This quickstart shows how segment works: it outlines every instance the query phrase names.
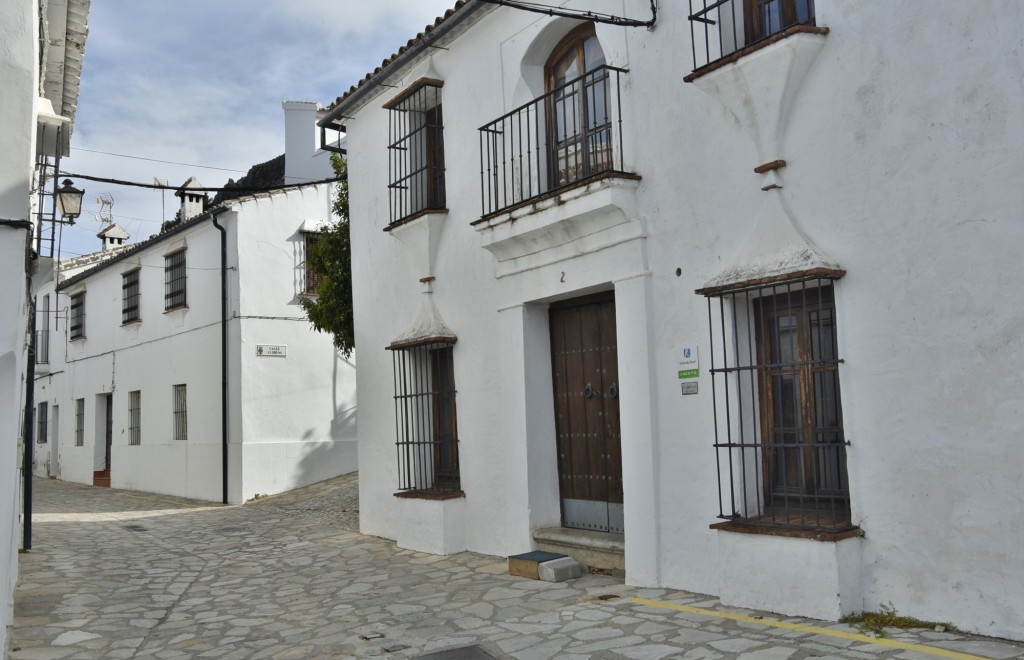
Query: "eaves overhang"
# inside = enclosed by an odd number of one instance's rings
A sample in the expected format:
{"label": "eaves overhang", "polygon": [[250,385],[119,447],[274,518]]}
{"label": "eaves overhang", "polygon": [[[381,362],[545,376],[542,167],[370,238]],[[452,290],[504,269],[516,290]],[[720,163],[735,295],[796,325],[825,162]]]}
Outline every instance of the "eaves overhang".
{"label": "eaves overhang", "polygon": [[48,0],[42,28],[43,48],[43,69],[40,93],[51,102],[56,114],[70,119],[69,133],[75,119],[88,29],[88,17],[91,0]]}
{"label": "eaves overhang", "polygon": [[380,67],[369,73],[332,104],[325,115],[317,122],[318,126],[331,128],[343,123],[339,119],[352,115],[371,100],[381,85],[396,77],[410,64],[415,61],[428,50],[449,42],[461,34],[475,22],[496,8],[496,5],[486,3],[479,0],[458,0],[453,9],[449,10],[390,57],[383,61]]}

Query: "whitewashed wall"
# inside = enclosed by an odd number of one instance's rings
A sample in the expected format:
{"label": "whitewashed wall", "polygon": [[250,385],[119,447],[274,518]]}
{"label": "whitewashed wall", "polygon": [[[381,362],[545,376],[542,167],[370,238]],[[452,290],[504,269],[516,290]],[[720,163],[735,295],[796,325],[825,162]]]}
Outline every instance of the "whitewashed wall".
{"label": "whitewashed wall", "polygon": [[[37,395],[60,406],[59,465],[49,468],[68,480],[91,484],[94,470],[103,469],[103,394],[114,393],[111,486],[218,501],[222,498],[220,234],[208,219],[127,256],[60,292],[59,305],[66,317],[71,293],[86,290],[86,339],[68,341],[65,321],[52,339],[50,376],[37,381]],[[229,501],[236,502],[295,488],[356,469],[354,362],[337,356],[329,336],[313,332],[297,302],[304,283],[304,248],[300,227],[323,225],[330,211],[326,185],[233,202],[217,221],[228,230],[229,274]],[[164,255],[186,246],[187,309],[164,312]],[[140,267],[141,322],[121,325],[122,273]],[[176,383],[187,385],[188,441],[173,440],[173,387]],[[129,446],[129,392],[141,391],[141,445]],[[84,447],[75,447],[74,399],[85,398]],[[287,358],[256,357],[256,344],[287,345]],[[39,461],[36,469],[43,474],[47,468]]]}
{"label": "whitewashed wall", "polygon": [[[347,360],[335,350],[330,335],[314,332],[298,302],[305,288],[305,238],[301,230],[322,227],[330,217],[330,186],[323,185],[284,192],[243,202],[235,208],[240,229],[237,235],[238,275],[239,279],[237,311],[240,342],[235,344],[240,367],[240,402],[244,499],[294,488],[357,469],[355,381],[355,355]],[[257,345],[286,346],[286,357],[258,357]]]}
{"label": "whitewashed wall", "polygon": [[[985,12],[952,0],[920,6],[867,0],[816,0],[817,24],[831,30],[795,95],[787,124],[780,128],[782,199],[808,238],[849,272],[836,286],[843,404],[854,520],[866,533],[862,540],[835,545],[710,531],[718,509],[710,383],[703,358],[700,394],[681,398],[676,374],[677,348],[690,343],[709,353],[707,304],[694,290],[725,269],[749,241],[766,194],[752,169],[763,162],[743,123],[715,97],[681,81],[691,66],[690,29],[683,3],[662,3],[656,30],[598,27],[609,63],[630,69],[623,99],[626,163],[643,177],[634,190],[624,189],[594,217],[601,223],[620,213],[622,240],[614,245],[589,236],[564,249],[526,257],[508,272],[481,246],[497,237],[469,226],[480,214],[479,127],[536,95],[538,65],[570,25],[508,9],[496,10],[442,50],[430,49],[432,73],[443,80],[448,209],[432,275],[437,307],[459,338],[454,352],[464,507],[464,546],[483,553],[508,554],[530,548],[530,529],[558,522],[548,370],[546,302],[608,287],[616,291],[622,395],[627,581],[717,594],[777,611],[825,616],[891,603],[901,614],[952,623],[971,632],[1024,639],[1024,595],[1006,587],[1024,572],[1024,531],[1013,512],[1024,506],[1024,446],[1018,440],[1024,430],[1021,264],[1015,256],[1024,238],[1024,189],[1020,185],[1024,75],[1018,66],[1024,7],[1012,2],[992,3]],[[392,496],[397,487],[391,362],[384,346],[408,327],[419,305],[421,267],[383,227],[387,224],[387,101],[428,69],[425,61],[413,65],[348,120],[359,380],[362,530],[396,539],[410,508]],[[855,581],[856,599],[824,599],[821,584],[848,590]],[[591,194],[551,212],[569,218],[596,197]],[[756,571],[776,578],[742,585],[730,577]],[[587,3],[586,8],[621,13],[621,3]]]}
{"label": "whitewashed wall", "polygon": [[[0,504],[0,646],[6,647],[7,626],[13,621],[13,594],[17,576],[17,552],[21,539],[19,516],[21,505],[18,453],[18,443],[22,433],[25,385],[27,311],[25,257],[27,230],[0,226],[0,275],[4,284],[0,287]],[[0,59],[0,88],[5,99],[0,106],[0,133],[3,143],[0,153],[0,218],[8,220],[26,220],[30,218],[31,183],[35,151],[35,100],[38,95],[39,70],[38,65],[38,3],[31,0],[18,0],[0,5],[0,33],[3,37],[4,47]]]}

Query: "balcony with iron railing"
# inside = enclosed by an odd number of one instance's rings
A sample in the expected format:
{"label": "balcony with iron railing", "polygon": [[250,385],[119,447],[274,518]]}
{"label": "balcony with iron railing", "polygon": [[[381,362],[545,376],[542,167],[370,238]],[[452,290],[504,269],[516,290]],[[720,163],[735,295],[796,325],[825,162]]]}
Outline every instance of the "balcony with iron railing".
{"label": "balcony with iron railing", "polygon": [[828,29],[815,26],[814,0],[689,0],[693,72],[684,79],[689,82],[702,75],[737,60],[750,53],[796,33],[805,32],[825,34]]}
{"label": "balcony with iron railing", "polygon": [[488,123],[479,129],[481,172],[482,217],[486,219],[530,204],[551,195],[588,184],[602,178],[619,176],[637,178],[625,170],[621,89],[623,76],[628,70],[605,65],[594,69]]}
{"label": "balcony with iron railing", "polygon": [[35,355],[35,365],[49,365],[49,330],[37,330],[34,334],[32,344],[32,348]]}

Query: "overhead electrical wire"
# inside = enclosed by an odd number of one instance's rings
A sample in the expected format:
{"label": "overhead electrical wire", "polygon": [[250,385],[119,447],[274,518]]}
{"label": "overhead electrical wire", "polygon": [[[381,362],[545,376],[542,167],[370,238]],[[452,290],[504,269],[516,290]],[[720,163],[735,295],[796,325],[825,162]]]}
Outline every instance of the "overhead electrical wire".
{"label": "overhead electrical wire", "polygon": [[[332,177],[324,179],[307,181],[300,183],[275,185],[277,186],[251,187],[232,186],[228,187],[190,187],[185,190],[193,192],[228,192],[247,193],[266,192],[300,187],[325,183],[332,183],[340,180]],[[182,186],[175,186],[151,183],[144,183],[65,172],[61,172],[59,176],[113,184],[118,185],[151,189],[176,191],[181,190]]]}
{"label": "overhead electrical wire", "polygon": [[245,173],[245,171],[235,169],[178,162],[158,159],[138,156],[76,147],[74,151],[79,151],[118,157],[140,160],[158,163],[182,166],[205,169],[239,173]]}
{"label": "overhead electrical wire", "polygon": [[650,0],[651,20],[645,21],[584,10],[563,9],[525,0],[480,0],[481,2],[553,16],[590,20],[594,22],[627,27],[646,27],[653,30],[657,19],[657,0]]}

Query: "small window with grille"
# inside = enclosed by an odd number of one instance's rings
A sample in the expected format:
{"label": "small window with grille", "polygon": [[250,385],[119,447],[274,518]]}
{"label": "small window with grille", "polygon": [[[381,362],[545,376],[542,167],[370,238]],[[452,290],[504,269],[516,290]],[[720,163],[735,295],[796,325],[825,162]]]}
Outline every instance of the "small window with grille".
{"label": "small window with grille", "polygon": [[840,398],[839,365],[833,280],[829,279],[808,279],[708,294],[711,329],[711,367],[719,474],[720,518],[742,525],[834,532],[852,530],[845,441]]}
{"label": "small window with grille", "polygon": [[461,494],[453,357],[453,345],[449,342],[434,343],[393,349],[399,482],[399,491],[410,494]]}
{"label": "small window with grille", "polygon": [[188,436],[187,429],[187,386],[184,384],[173,385],[173,416],[174,440],[187,440]]}
{"label": "small window with grille", "polygon": [[186,307],[186,250],[183,249],[165,256],[165,310],[171,310]]}
{"label": "small window with grille", "polygon": [[390,219],[392,223],[400,222],[422,212],[444,210],[446,205],[442,102],[441,97],[442,80],[422,79],[384,106],[389,112],[389,177]]}
{"label": "small window with grille", "polygon": [[129,445],[141,445],[141,391],[131,391],[129,394]]}
{"label": "small window with grille", "polygon": [[80,398],[75,400],[75,446],[84,446],[85,406],[85,398]]}
{"label": "small window with grille", "polygon": [[40,402],[38,406],[36,425],[36,442],[39,444],[43,444],[47,443],[48,435],[48,402]]}
{"label": "small window with grille", "polygon": [[128,323],[140,320],[140,292],[139,288],[140,272],[138,268],[122,274],[122,324]]}
{"label": "small window with grille", "polygon": [[85,337],[85,291],[71,295],[70,300],[69,333],[71,340],[79,339]]}
{"label": "small window with grille", "polygon": [[303,292],[307,295],[316,295],[318,287],[322,278],[318,272],[312,266],[310,256],[312,247],[320,240],[320,233],[304,233],[304,245],[305,265],[304,269],[305,277],[305,282]]}

